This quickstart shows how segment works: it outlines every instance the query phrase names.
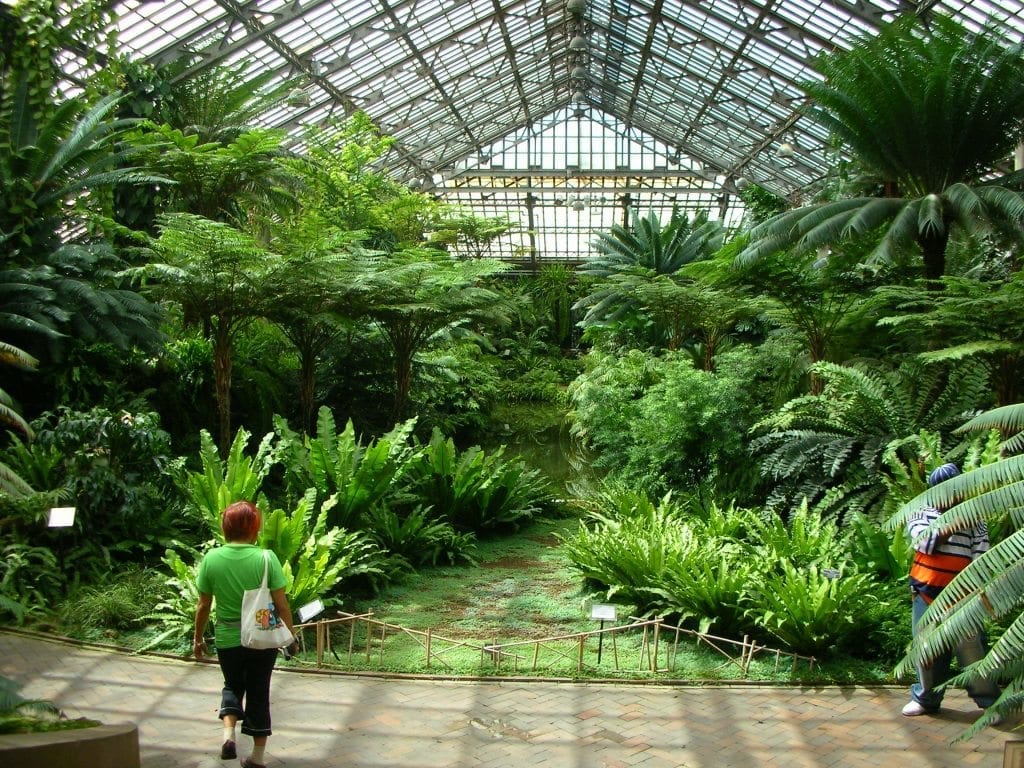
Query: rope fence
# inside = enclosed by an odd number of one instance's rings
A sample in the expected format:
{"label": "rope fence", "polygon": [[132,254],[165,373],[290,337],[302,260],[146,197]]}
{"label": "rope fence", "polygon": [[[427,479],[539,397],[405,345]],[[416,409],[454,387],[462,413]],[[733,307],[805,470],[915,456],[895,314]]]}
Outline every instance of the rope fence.
{"label": "rope fence", "polygon": [[[325,618],[295,626],[303,653],[307,652],[307,637],[312,634],[317,669],[329,664],[327,656],[333,656],[339,665],[353,667],[358,659],[365,666],[386,668],[386,651],[400,645],[400,637],[418,644],[426,670],[441,668],[451,673],[456,667],[449,660],[456,651],[468,649],[479,656],[481,670],[491,666],[496,672],[509,667],[517,673],[527,668],[532,674],[568,660],[578,673],[600,670],[605,636],[609,640],[612,667],[616,673],[625,671],[620,664],[620,640],[624,635],[633,640],[639,632],[639,654],[635,672],[676,672],[681,643],[693,642],[699,648],[702,644],[726,659],[719,668],[735,667],[745,680],[755,658],[774,659],[774,669],[777,673],[785,663],[794,673],[802,662],[813,671],[817,658],[760,645],[746,636],[740,641],[664,623],[661,618],[645,619],[630,617],[629,623],[587,631],[502,643],[495,641],[485,644],[450,638],[431,630],[415,630],[376,618],[373,613],[355,614],[338,611],[335,618]],[[597,645],[596,663],[588,660]],[[402,648],[402,654],[408,655],[407,642]]]}

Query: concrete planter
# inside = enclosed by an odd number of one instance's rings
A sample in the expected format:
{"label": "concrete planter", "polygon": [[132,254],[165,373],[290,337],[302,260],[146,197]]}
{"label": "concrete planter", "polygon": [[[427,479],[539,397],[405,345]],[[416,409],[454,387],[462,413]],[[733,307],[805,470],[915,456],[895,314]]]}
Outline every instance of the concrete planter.
{"label": "concrete planter", "polygon": [[52,732],[9,735],[0,735],[0,764],[5,768],[99,768],[140,768],[138,729],[135,724],[116,724]]}
{"label": "concrete planter", "polygon": [[1004,745],[1004,753],[1003,768],[1024,768],[1024,740],[1007,740]]}

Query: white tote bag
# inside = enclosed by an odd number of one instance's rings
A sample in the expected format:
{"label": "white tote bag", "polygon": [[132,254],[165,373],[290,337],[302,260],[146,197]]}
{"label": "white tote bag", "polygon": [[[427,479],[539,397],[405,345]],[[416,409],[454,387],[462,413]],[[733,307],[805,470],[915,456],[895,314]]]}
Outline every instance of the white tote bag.
{"label": "white tote bag", "polygon": [[244,647],[256,649],[270,649],[283,647],[293,642],[293,636],[287,626],[278,617],[270,591],[267,586],[269,552],[263,550],[264,572],[260,588],[244,591],[241,608],[241,642]]}

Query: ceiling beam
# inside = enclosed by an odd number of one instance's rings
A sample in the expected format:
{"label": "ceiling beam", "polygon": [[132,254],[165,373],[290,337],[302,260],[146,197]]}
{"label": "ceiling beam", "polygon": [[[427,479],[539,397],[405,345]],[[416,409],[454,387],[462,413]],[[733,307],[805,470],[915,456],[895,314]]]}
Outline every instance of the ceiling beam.
{"label": "ceiling beam", "polygon": [[641,52],[641,59],[638,68],[637,76],[634,80],[628,101],[624,121],[627,125],[631,124],[636,106],[638,96],[647,71],[647,66],[651,56],[653,42],[657,25],[662,22],[661,13],[663,0],[656,0],[650,12],[648,26]]}

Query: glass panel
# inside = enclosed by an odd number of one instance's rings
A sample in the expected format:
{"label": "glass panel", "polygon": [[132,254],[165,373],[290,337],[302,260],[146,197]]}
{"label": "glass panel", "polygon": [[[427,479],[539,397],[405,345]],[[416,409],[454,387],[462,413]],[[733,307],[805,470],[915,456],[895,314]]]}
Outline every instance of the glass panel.
{"label": "glass panel", "polygon": [[[589,0],[585,28],[591,50],[572,57],[567,44],[577,29],[562,0],[250,0],[238,6],[209,0],[126,1],[115,4],[121,51],[165,63],[184,51],[206,51],[205,65],[246,61],[281,78],[299,75],[295,61],[324,79],[303,84],[313,103],[300,110],[282,105],[263,116],[265,124],[287,126],[290,131],[344,111],[318,83],[327,82],[394,134],[402,151],[391,153],[396,175],[411,172],[410,153],[427,169],[436,164],[478,175],[473,183],[457,177],[445,182],[440,192],[494,212],[506,205],[525,217],[527,194],[532,194],[538,252],[546,257],[584,254],[593,231],[621,218],[623,194],[642,205],[666,206],[671,193],[680,205],[714,207],[719,190],[714,180],[679,178],[680,171],[698,167],[709,174],[741,165],[748,176],[794,194],[820,176],[828,134],[822,127],[797,114],[805,99],[798,83],[814,76],[808,61],[822,50],[848,46],[851,39],[903,10],[904,0],[717,0],[700,4],[685,0],[653,0]],[[933,10],[953,14],[977,29],[994,13],[1002,15],[997,31],[1016,43],[1024,39],[1024,3],[1020,0],[938,0]],[[791,131],[802,151],[784,164],[774,154],[780,129],[795,119]],[[575,86],[569,72],[581,62],[588,74],[587,107],[568,105]],[[78,55],[61,55],[67,73],[83,81],[92,74]],[[568,203],[570,193],[584,199],[582,211]],[[480,147],[489,148],[487,162],[480,161]],[[237,7],[245,17],[234,19],[229,8]]]}

